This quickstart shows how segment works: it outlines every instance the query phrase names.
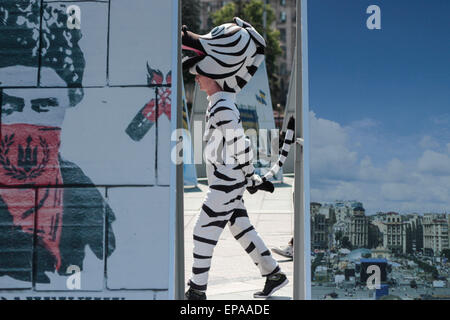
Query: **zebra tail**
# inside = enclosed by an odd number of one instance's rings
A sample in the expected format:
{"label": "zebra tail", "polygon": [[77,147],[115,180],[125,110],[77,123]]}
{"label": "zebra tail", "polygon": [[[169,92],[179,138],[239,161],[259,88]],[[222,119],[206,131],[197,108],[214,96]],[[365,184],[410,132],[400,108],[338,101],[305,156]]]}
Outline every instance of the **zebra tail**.
{"label": "zebra tail", "polygon": [[279,171],[284,164],[287,158],[292,144],[293,144],[295,135],[295,122],[294,117],[291,117],[288,123],[282,148],[276,164],[272,166],[272,167],[262,178],[262,182],[269,180],[275,176]]}

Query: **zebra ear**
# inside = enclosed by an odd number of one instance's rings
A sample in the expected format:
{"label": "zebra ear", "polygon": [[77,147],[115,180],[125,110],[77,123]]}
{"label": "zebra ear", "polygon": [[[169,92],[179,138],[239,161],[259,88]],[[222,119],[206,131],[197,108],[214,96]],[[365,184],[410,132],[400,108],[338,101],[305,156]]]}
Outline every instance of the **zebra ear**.
{"label": "zebra ear", "polygon": [[265,48],[266,46],[266,42],[264,38],[256,31],[252,25],[247,22],[246,22],[238,17],[234,17],[233,20],[237,25],[247,30],[255,42],[256,42],[261,46]]}
{"label": "zebra ear", "polygon": [[244,28],[249,27],[251,27],[251,25],[238,17],[234,17],[233,20],[237,25]]}

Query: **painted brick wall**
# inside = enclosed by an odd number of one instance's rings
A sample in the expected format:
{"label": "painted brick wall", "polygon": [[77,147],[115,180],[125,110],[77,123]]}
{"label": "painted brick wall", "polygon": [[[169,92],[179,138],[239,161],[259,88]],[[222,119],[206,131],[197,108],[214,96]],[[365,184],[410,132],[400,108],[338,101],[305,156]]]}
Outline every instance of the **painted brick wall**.
{"label": "painted brick wall", "polygon": [[[1,106],[0,139],[0,297],[13,298],[139,298],[151,299],[166,298],[169,282],[170,127],[171,103],[172,2],[163,0],[55,1],[27,0],[0,0],[0,100]],[[67,283],[71,265],[81,269],[81,291],[68,290]],[[73,4],[81,11],[80,28],[70,29],[67,23]]]}

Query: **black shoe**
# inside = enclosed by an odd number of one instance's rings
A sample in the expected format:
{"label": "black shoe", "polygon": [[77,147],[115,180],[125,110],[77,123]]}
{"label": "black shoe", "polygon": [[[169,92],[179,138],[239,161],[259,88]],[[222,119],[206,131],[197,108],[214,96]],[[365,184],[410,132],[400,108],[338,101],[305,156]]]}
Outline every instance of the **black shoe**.
{"label": "black shoe", "polygon": [[189,288],[189,289],[185,294],[185,299],[188,300],[206,300],[207,298],[205,293],[201,291],[195,289]]}
{"label": "black shoe", "polygon": [[265,285],[263,290],[258,292],[254,293],[254,298],[267,298],[269,297],[275,292],[283,287],[288,284],[289,281],[284,273],[279,272],[273,275],[267,277]]}

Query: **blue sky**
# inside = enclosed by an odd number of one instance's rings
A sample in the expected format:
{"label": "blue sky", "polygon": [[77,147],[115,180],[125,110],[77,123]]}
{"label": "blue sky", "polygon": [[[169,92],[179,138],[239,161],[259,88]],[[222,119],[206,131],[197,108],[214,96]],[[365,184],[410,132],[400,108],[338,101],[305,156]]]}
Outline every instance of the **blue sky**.
{"label": "blue sky", "polygon": [[[369,194],[349,192],[348,198],[371,197],[371,210],[388,209],[407,212],[413,210],[412,200],[429,187],[425,182],[435,177],[442,179],[434,182],[441,189],[432,191],[413,207],[419,211],[450,210],[450,198],[435,195],[450,189],[450,174],[445,163],[450,155],[450,0],[401,0],[379,1],[351,0],[308,0],[310,109],[314,112],[312,122],[321,126],[321,139],[311,143],[325,153],[323,146],[327,144],[325,131],[338,137],[342,134],[341,140],[328,144],[334,149],[341,144],[344,159],[334,159],[343,162],[338,171],[350,163],[348,171],[330,180],[330,163],[324,164],[325,172],[312,164],[312,197],[331,198],[326,193],[330,185],[335,187],[340,183],[347,183],[356,190],[371,190]],[[378,5],[381,10],[381,30],[368,30],[366,26],[367,15],[366,10],[369,5]],[[384,174],[390,170],[391,177],[405,169],[404,177],[398,177],[398,181],[380,181],[375,176],[369,186],[358,185],[363,177],[369,181],[371,171]],[[416,184],[419,190],[411,190],[408,197],[398,194],[399,201],[395,195],[398,189]],[[371,193],[383,191],[388,199],[375,199]],[[354,157],[347,160],[348,153]]]}

